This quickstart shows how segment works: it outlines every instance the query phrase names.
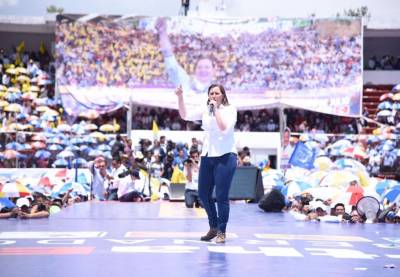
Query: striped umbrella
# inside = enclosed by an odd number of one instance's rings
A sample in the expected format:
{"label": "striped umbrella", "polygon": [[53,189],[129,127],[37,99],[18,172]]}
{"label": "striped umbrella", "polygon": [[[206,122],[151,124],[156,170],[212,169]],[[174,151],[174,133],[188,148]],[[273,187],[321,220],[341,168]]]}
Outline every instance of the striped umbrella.
{"label": "striped umbrella", "polygon": [[4,184],[0,191],[0,197],[23,197],[27,196],[31,194],[30,192],[24,185],[17,181],[13,182],[9,182]]}

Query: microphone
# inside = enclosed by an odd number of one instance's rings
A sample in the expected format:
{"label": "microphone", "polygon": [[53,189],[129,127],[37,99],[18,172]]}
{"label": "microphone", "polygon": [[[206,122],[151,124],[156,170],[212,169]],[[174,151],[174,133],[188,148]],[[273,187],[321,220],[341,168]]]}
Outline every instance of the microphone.
{"label": "microphone", "polygon": [[210,104],[209,107],[209,115],[214,115],[214,104]]}

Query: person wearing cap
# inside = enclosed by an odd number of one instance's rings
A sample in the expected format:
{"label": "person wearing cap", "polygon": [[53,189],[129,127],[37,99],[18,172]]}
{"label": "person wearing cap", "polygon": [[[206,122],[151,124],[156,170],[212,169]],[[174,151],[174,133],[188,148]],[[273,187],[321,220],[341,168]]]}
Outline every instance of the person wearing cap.
{"label": "person wearing cap", "polygon": [[46,204],[46,200],[41,198],[39,198],[35,199],[35,202],[31,204],[28,198],[19,198],[16,203],[17,207],[19,208],[18,213],[18,217],[22,219],[44,218],[46,218],[50,215],[48,206]]}
{"label": "person wearing cap", "polygon": [[137,190],[135,185],[135,181],[140,179],[139,171],[137,170],[129,170],[129,174],[131,178],[131,182],[121,182],[119,185],[117,193],[118,199],[121,202],[133,202],[142,201],[143,199],[141,192]]}
{"label": "person wearing cap", "polygon": [[[230,206],[229,203],[229,192],[231,184],[237,165],[237,152],[235,144],[234,129],[237,119],[237,109],[229,103],[225,89],[221,84],[212,84],[208,89],[208,99],[206,103],[202,103],[197,110],[187,110],[182,86],[178,87],[175,92],[178,98],[179,115],[185,120],[194,121],[201,120],[204,133],[203,146],[201,156],[199,174],[199,195],[202,205],[206,211],[210,228],[206,235],[199,238],[203,241],[209,241],[215,238],[217,243],[225,243],[226,237],[226,230],[229,217]],[[215,203],[213,196],[214,188],[215,192],[217,205]]]}

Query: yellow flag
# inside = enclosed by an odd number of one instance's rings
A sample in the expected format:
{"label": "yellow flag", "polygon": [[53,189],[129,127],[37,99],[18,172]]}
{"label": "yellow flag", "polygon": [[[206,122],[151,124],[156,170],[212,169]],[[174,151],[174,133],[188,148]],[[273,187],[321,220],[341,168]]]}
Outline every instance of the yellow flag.
{"label": "yellow flag", "polygon": [[152,131],[154,136],[156,137],[158,135],[159,129],[159,128],[155,120],[153,120],[152,125]]}
{"label": "yellow flag", "polygon": [[47,52],[46,51],[45,45],[43,41],[41,41],[39,49],[39,53],[42,55],[43,55]]}
{"label": "yellow flag", "polygon": [[25,49],[25,42],[23,41],[21,41],[19,45],[18,45],[16,49],[17,51],[17,53],[23,53]]}
{"label": "yellow flag", "polygon": [[186,179],[184,172],[181,170],[180,170],[178,166],[175,166],[173,173],[171,177],[171,183],[186,183],[187,180]]}

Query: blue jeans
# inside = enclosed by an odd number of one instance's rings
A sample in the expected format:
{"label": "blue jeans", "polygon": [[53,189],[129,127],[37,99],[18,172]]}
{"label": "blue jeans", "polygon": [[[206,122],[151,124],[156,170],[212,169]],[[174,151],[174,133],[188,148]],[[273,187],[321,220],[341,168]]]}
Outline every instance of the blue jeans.
{"label": "blue jeans", "polygon": [[[228,153],[218,157],[201,157],[199,177],[199,196],[203,206],[205,209],[208,216],[209,224],[210,228],[215,228],[224,233],[226,232],[226,228],[229,217],[229,192],[234,173],[237,165],[237,155],[234,153]],[[215,186],[217,207],[216,206],[212,195],[214,188]]]}

